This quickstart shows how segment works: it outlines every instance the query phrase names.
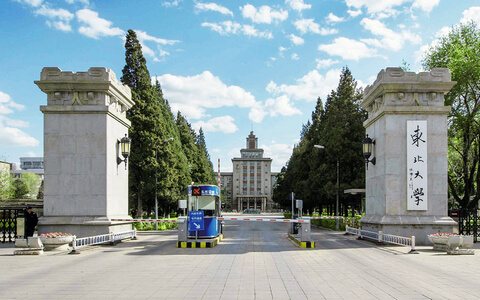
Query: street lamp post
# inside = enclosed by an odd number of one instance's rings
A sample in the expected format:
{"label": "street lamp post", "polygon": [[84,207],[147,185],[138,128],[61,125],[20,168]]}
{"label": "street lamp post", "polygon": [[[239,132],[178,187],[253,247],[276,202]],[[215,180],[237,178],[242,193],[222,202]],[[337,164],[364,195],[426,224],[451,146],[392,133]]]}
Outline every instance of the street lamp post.
{"label": "street lamp post", "polygon": [[[339,212],[339,161],[338,158],[336,164],[337,172],[336,191],[336,199],[335,214],[338,218]],[[339,220],[337,217],[336,222],[336,230],[339,230]],[[314,145],[315,148],[324,149],[325,149],[325,147],[321,145]]]}
{"label": "street lamp post", "polygon": [[[155,218],[157,221],[158,217],[158,208],[157,191],[157,185],[158,181],[157,176],[157,168],[155,168]],[[155,149],[155,159],[157,163],[158,161],[158,149]],[[173,141],[173,139],[172,137],[163,141],[162,144],[172,141]],[[158,230],[158,223],[156,220],[155,225],[155,230]]]}

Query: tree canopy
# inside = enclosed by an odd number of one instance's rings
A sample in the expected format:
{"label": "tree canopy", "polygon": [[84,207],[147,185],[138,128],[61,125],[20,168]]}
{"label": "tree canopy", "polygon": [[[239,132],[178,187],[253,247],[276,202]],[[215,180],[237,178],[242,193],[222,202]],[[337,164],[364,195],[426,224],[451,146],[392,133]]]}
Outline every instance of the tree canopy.
{"label": "tree canopy", "polygon": [[440,68],[449,68],[452,76],[452,81],[456,81],[456,84],[449,93],[445,95],[445,104],[452,107],[448,120],[448,152],[449,156],[448,175],[449,194],[453,199],[453,206],[459,206],[463,208],[473,208],[480,199],[480,174],[479,170],[480,150],[479,144],[480,140],[480,124],[479,120],[480,100],[480,31],[477,23],[472,22],[454,26],[448,34],[440,38],[437,43],[430,47],[423,61],[424,69]]}
{"label": "tree canopy", "polygon": [[[361,143],[364,136],[363,122],[366,118],[366,113],[360,106],[363,92],[359,88],[349,69],[345,67],[342,71],[337,89],[332,91],[327,97],[324,107],[321,97],[318,99],[310,121],[302,126],[299,144],[295,146],[286,167],[282,168],[277,180],[277,185],[274,191],[274,200],[284,207],[288,208],[292,205],[288,193],[295,192],[296,198],[304,200],[304,210],[308,209],[319,208],[323,205],[331,204],[336,200],[337,161],[339,165],[340,198],[342,203],[346,201],[342,191],[348,188],[360,188],[364,186],[365,172],[365,166],[361,150]],[[315,145],[324,146],[323,150],[315,147]]]}
{"label": "tree canopy", "polygon": [[122,83],[126,84],[132,89],[132,98],[135,104],[127,113],[127,117],[131,122],[129,133],[131,140],[131,152],[129,160],[129,203],[133,213],[138,216],[143,216],[144,212],[151,214],[154,209],[156,191],[160,213],[168,214],[177,207],[176,201],[186,197],[186,186],[191,183],[193,178],[199,179],[198,183],[215,183],[208,179],[214,177],[213,167],[210,161],[210,167],[197,167],[202,164],[208,164],[201,159],[209,157],[206,145],[199,147],[196,134],[183,116],[178,112],[176,120],[157,80],[153,85],[140,44],[133,30],[129,30],[126,37],[125,47],[126,51],[125,56],[126,65],[123,69]]}

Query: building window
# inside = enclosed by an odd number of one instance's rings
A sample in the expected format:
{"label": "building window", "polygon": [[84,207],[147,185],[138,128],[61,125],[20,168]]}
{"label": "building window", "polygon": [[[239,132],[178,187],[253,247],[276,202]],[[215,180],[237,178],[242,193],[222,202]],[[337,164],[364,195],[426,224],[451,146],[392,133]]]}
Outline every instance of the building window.
{"label": "building window", "polygon": [[254,166],[254,162],[252,160],[250,163],[250,166]]}
{"label": "building window", "polygon": [[254,173],[254,169],[252,169],[254,168],[250,169],[250,173]]}
{"label": "building window", "polygon": [[257,163],[257,166],[261,166],[261,162],[259,160]]}
{"label": "building window", "polygon": [[247,180],[247,176],[243,176],[243,181],[246,181]]}
{"label": "building window", "polygon": [[247,187],[247,183],[245,181],[243,184],[244,189],[245,188]]}
{"label": "building window", "polygon": [[261,181],[261,176],[257,176],[257,181]]}
{"label": "building window", "polygon": [[254,181],[254,176],[252,176],[254,175],[250,176],[250,181]]}
{"label": "building window", "polygon": [[245,166],[247,166],[247,161],[244,161],[243,164]]}
{"label": "building window", "polygon": [[243,195],[247,195],[247,191],[243,191]]}
{"label": "building window", "polygon": [[261,183],[257,183],[257,188],[261,188]]}
{"label": "building window", "polygon": [[254,187],[254,183],[252,183],[254,182],[250,183],[250,188],[253,188]]}

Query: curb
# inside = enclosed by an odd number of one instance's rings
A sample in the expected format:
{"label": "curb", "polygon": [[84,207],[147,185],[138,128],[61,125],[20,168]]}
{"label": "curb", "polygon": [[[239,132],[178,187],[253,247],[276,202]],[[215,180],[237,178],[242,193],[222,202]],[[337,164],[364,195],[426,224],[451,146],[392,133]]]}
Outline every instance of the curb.
{"label": "curb", "polygon": [[212,248],[216,246],[223,238],[223,234],[220,235],[212,240],[203,242],[194,241],[190,242],[182,242],[178,241],[177,244],[177,248]]}
{"label": "curb", "polygon": [[301,248],[315,248],[315,242],[311,241],[305,242],[299,241],[296,237],[289,233],[288,232],[288,237],[293,241]]}

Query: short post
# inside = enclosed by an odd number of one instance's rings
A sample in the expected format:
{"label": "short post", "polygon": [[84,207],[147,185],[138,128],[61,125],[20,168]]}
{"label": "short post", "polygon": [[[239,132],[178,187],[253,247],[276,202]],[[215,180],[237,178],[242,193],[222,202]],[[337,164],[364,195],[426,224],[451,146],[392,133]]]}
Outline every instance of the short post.
{"label": "short post", "polygon": [[358,234],[357,239],[361,240],[362,238],[361,231],[360,227],[358,230]]}
{"label": "short post", "polygon": [[113,245],[115,244],[115,236],[113,232],[111,233],[110,234],[110,244]]}
{"label": "short post", "polygon": [[135,227],[133,230],[133,236],[132,240],[137,240],[137,232]]}
{"label": "short post", "polygon": [[418,253],[420,252],[416,251],[415,246],[415,236],[412,236],[411,239],[411,251],[410,249],[409,254],[420,254]]}
{"label": "short post", "polygon": [[382,243],[383,241],[383,231],[379,231],[378,234],[378,243]]}
{"label": "short post", "polygon": [[71,254],[80,254],[80,252],[77,248],[77,245],[76,236],[73,237],[72,246],[72,251],[68,253]]}

